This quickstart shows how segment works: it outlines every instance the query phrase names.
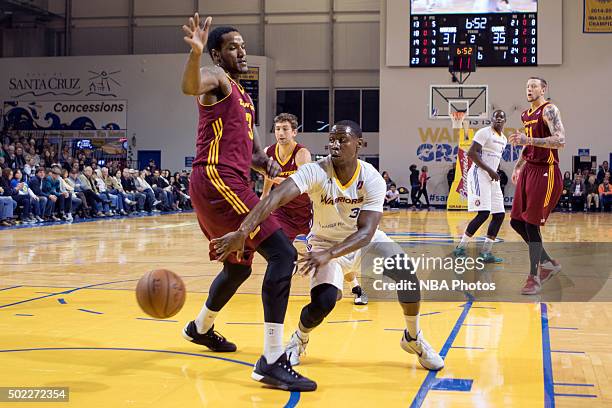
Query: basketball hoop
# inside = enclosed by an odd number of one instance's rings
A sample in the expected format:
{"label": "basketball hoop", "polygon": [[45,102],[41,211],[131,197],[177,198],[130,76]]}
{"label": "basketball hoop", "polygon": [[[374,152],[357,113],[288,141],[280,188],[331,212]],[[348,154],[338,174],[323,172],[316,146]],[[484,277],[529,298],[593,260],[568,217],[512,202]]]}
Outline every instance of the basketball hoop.
{"label": "basketball hoop", "polygon": [[450,114],[452,122],[452,127],[455,129],[459,129],[463,127],[463,125],[464,119],[466,115],[466,111],[456,111],[454,112],[450,112]]}

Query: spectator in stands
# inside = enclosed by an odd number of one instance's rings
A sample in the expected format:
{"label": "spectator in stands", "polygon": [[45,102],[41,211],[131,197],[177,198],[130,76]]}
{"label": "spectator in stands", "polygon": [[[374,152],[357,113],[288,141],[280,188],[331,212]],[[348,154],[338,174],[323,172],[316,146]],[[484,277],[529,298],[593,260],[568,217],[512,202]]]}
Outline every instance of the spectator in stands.
{"label": "spectator in stands", "polygon": [[572,185],[571,174],[569,171],[565,171],[563,179],[563,187],[562,194],[558,206],[565,211],[569,211],[571,206],[570,204],[571,200],[571,195],[570,190]]}
{"label": "spectator in stands", "polygon": [[609,171],[609,165],[608,161],[603,161],[601,167],[600,165],[597,174],[597,183],[600,184],[602,183],[605,175],[605,173]]}
{"label": "spectator in stands", "polygon": [[131,206],[136,203],[129,199],[122,186],[120,182],[113,176],[109,174],[109,169],[106,167],[102,167],[101,172],[102,178],[105,182],[106,188],[109,193],[118,197],[118,208],[119,212],[123,215],[127,215],[126,207]]}
{"label": "spectator in stands", "polygon": [[144,169],[144,179],[150,187],[154,193],[157,201],[160,201],[161,210],[166,211],[169,205],[167,199],[167,197],[162,188],[155,183],[153,171],[150,167]]}
{"label": "spectator in stands", "polygon": [[171,193],[168,189],[170,184],[166,182],[160,177],[160,172],[158,169],[154,169],[152,174],[147,181],[151,186],[153,190],[156,194],[158,200],[162,201],[162,211],[168,211],[175,208],[172,207],[173,202],[173,198]]}
{"label": "spectator in stands", "polygon": [[601,205],[604,211],[609,212],[612,204],[612,186],[609,179],[604,178],[603,182],[599,187],[599,192],[601,199]]}
{"label": "spectator in stands", "polygon": [[[70,198],[68,192],[62,192],[60,183],[61,173],[60,167],[56,165],[52,167],[48,175],[44,180],[42,190],[47,196],[49,201],[53,203],[54,207],[51,214],[51,219],[54,221],[65,220],[71,222],[73,219],[71,213],[72,200]],[[56,217],[56,212],[60,216]]]}
{"label": "spectator in stands", "polygon": [[32,216],[32,200],[38,199],[28,186],[27,182],[22,180],[22,171],[18,169],[12,173],[11,187],[17,192],[12,196],[13,200],[17,202],[17,208],[22,207],[20,217],[21,221],[26,224],[32,224],[38,222],[38,220]]}
{"label": "spectator in stands", "polygon": [[580,173],[576,173],[574,181],[570,187],[571,201],[570,208],[574,211],[580,211],[584,207],[586,194],[585,184],[582,180],[582,176]]}
{"label": "spectator in stands", "polygon": [[155,197],[150,198],[145,194],[138,191],[135,184],[133,174],[135,174],[136,170],[124,168],[120,178],[122,186],[125,192],[132,195],[131,201],[132,200],[137,202],[137,208],[140,213],[144,212],[145,204],[148,206],[146,207],[150,209]]}
{"label": "spectator in stands", "polygon": [[146,180],[147,174],[147,170],[142,170],[134,180],[137,190],[142,193],[148,196],[152,202],[151,207],[147,210],[150,212],[160,212],[156,208],[157,205],[161,204],[161,201],[157,200],[155,197],[154,191]]}
{"label": "spectator in stands", "polygon": [[42,167],[38,167],[35,174],[29,181],[29,187],[33,192],[39,199],[37,203],[38,208],[34,209],[35,213],[39,217],[46,221],[50,219],[53,205],[53,203],[49,201],[47,195],[43,192],[42,188],[45,176],[45,169]]}
{"label": "spectator in stands", "polygon": [[6,166],[11,169],[14,168],[15,156],[15,146],[12,144],[8,146],[8,148],[4,150],[6,150],[6,157],[5,155]]}
{"label": "spectator in stands", "polygon": [[110,202],[111,208],[104,213],[108,216],[113,216],[117,213],[125,214],[122,213],[123,207],[123,203],[119,201],[119,197],[117,195],[111,194],[108,191],[105,183],[101,176],[101,169],[97,169],[93,171],[93,177],[97,185],[98,190],[98,194],[104,199]]}
{"label": "spectator in stands", "polygon": [[585,184],[586,194],[586,205],[584,210],[585,212],[591,209],[592,202],[593,204],[594,202],[596,211],[599,211],[599,196],[598,185],[596,181],[596,175],[591,174]]}
{"label": "spectator in stands", "polygon": [[[3,220],[6,220],[10,225],[14,225],[15,221],[11,218],[13,218],[14,211],[17,206],[17,204],[13,198],[16,192],[11,186],[12,169],[8,168],[4,168],[0,176],[0,188],[3,199],[6,213],[3,217]],[[8,207],[10,207],[10,212],[8,208]]]}
{"label": "spectator in stands", "polygon": [[190,198],[187,187],[183,184],[180,173],[176,172],[172,178],[173,191],[175,195],[179,198],[180,205],[183,210],[191,209],[191,205]]}
{"label": "spectator in stands", "polygon": [[83,200],[79,198],[76,194],[74,184],[68,181],[69,179],[67,170],[62,168],[61,170],[60,185],[62,192],[67,192],[68,194],[67,200],[71,200],[71,210],[70,212],[71,216],[80,212]]}
{"label": "spectator in stands", "polygon": [[400,194],[397,190],[396,185],[397,184],[394,183],[390,184],[389,189],[386,193],[385,200],[385,205],[391,208],[399,208],[400,202]]}
{"label": "spectator in stands", "polygon": [[185,187],[185,191],[183,191],[187,194],[189,194],[189,176],[186,170],[182,170],[181,172],[180,179],[180,183]]}
{"label": "spectator in stands", "polygon": [[17,147],[15,152],[14,165],[14,169],[22,169],[25,165],[26,164],[26,160],[24,156],[23,148],[21,147]]}
{"label": "spectator in stands", "polygon": [[428,166],[422,166],[421,173],[419,177],[419,189],[417,197],[418,204],[421,205],[420,198],[424,195],[426,202],[426,209],[429,210],[430,204],[427,189],[427,183],[430,178],[428,175]]}
{"label": "spectator in stands", "polygon": [[[0,170],[5,168],[8,167],[6,163],[6,159],[5,156],[0,156]],[[4,152],[3,151],[1,148],[0,151]]]}
{"label": "spectator in stands", "polygon": [[100,217],[104,216],[103,210],[108,213],[109,209],[108,207],[109,201],[104,199],[99,195],[96,181],[93,176],[93,171],[90,166],[86,166],[82,174],[78,178],[81,189],[85,196],[88,204],[92,212],[90,215]]}
{"label": "spectator in stands", "polygon": [[411,194],[412,208],[414,211],[417,207],[418,193],[420,189],[419,172],[416,165],[412,164],[409,168],[410,172],[411,172],[410,176]]}
{"label": "spectator in stands", "polygon": [[178,204],[179,200],[178,197],[174,194],[172,185],[170,179],[171,175],[169,170],[162,170],[160,173],[158,169],[155,173],[159,174],[159,178],[161,181],[163,190],[166,192],[170,205],[171,209],[175,211],[179,209]]}
{"label": "spectator in stands", "polygon": [[390,185],[394,183],[390,178],[389,174],[387,171],[383,171],[382,174],[382,176],[386,183],[386,187],[388,191],[390,189]]}
{"label": "spectator in stands", "polygon": [[10,197],[10,190],[8,195],[5,195],[5,191],[0,182],[0,227],[6,227],[14,225],[14,221],[12,220],[15,201]]}
{"label": "spectator in stands", "polygon": [[83,218],[87,218],[91,214],[89,205],[88,204],[85,195],[82,191],[81,186],[78,180],[79,173],[77,171],[71,170],[69,174],[68,171],[64,169],[63,175],[63,179],[66,184],[72,188],[72,194],[71,196],[73,208],[73,214],[78,214],[79,217]]}

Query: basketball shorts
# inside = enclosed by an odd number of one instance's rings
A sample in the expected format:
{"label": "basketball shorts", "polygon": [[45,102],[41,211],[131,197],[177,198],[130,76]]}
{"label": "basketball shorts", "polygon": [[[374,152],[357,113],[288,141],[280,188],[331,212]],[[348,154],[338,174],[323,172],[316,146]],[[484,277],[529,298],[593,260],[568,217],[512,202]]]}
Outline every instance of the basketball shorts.
{"label": "basketball shorts", "polygon": [[499,181],[493,181],[490,177],[487,172],[475,165],[469,169],[467,177],[468,185],[468,211],[488,211],[493,214],[505,212],[503,195]]}
{"label": "basketball shorts", "polygon": [[[242,222],[250,211],[260,200],[242,177],[230,170],[223,170],[216,166],[194,166],[190,180],[190,197],[196,213],[201,230],[209,240],[220,237],[230,232],[238,230]],[[261,243],[281,227],[272,214],[254,230],[246,240],[244,253],[242,259],[237,259],[236,254],[231,254],[227,261],[236,264],[251,265],[255,250]],[[209,254],[210,260],[216,260],[216,254],[211,243],[209,243]]]}
{"label": "basketball shorts", "polygon": [[[339,291],[343,292],[344,275],[354,272],[359,272],[363,256],[367,253],[368,257],[373,256],[385,258],[404,253],[401,247],[391,239],[381,230],[377,230],[374,235],[370,243],[364,247],[347,255],[333,259],[327,264],[319,268],[315,274],[311,277],[310,284],[311,289],[318,285],[326,283],[335,286]],[[325,250],[338,243],[319,239],[315,236],[309,236],[307,239],[307,248],[309,252],[315,252]]]}
{"label": "basketball shorts", "polygon": [[281,207],[276,210],[273,213],[276,217],[283,231],[292,243],[298,235],[308,235],[312,225],[312,210],[310,207],[298,209],[289,209]]}
{"label": "basketball shorts", "polygon": [[520,172],[518,178],[512,206],[511,218],[515,219],[536,225],[544,225],[553,209],[556,207],[563,189],[562,175],[557,165],[553,164],[547,165],[541,165],[526,163]]}

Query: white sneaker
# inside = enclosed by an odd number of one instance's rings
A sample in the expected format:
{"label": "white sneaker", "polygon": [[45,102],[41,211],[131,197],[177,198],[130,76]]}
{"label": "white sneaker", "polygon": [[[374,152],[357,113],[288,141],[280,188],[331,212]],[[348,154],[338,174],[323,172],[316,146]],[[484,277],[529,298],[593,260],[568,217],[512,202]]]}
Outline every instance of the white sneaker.
{"label": "white sneaker", "polygon": [[296,331],[292,335],[290,340],[286,347],[285,352],[289,361],[292,366],[296,366],[300,364],[300,356],[304,353],[308,343],[308,341],[304,341],[301,339]]}
{"label": "white sneaker", "polygon": [[400,344],[401,348],[407,352],[418,356],[418,360],[421,365],[428,370],[437,371],[444,367],[444,361],[439,355],[427,342],[423,337],[422,333],[420,330],[416,339],[410,337],[406,329],[404,332]]}
{"label": "white sneaker", "polygon": [[70,213],[66,215],[66,221],[69,222],[73,222],[73,218],[71,214]]}

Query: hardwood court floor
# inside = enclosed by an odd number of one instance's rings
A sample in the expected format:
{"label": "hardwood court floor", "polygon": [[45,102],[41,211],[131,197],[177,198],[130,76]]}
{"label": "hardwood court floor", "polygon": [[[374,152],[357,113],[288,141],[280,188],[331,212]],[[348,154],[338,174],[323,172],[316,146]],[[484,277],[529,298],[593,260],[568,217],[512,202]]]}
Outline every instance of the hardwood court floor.
{"label": "hardwood court floor", "polygon": [[[185,322],[196,316],[219,266],[207,260],[207,244],[199,231],[193,213],[0,231],[0,386],[70,386],[70,402],[48,405],[84,407],[185,407],[201,406],[304,407],[346,406],[503,407],[583,407],[612,406],[612,303],[426,302],[422,309],[422,328],[431,344],[445,356],[446,368],[435,375],[420,368],[414,357],[398,348],[404,322],[395,302],[372,302],[366,307],[353,306],[350,298],[343,299],[321,327],[314,331],[300,371],[318,381],[319,389],[313,393],[289,393],[266,389],[250,379],[251,366],[261,353],[263,315],[259,293],[264,266],[262,258],[256,258],[253,275],[217,319],[216,328],[239,345],[238,353],[214,354],[183,340],[179,333]],[[174,270],[184,278],[189,292],[185,306],[177,316],[165,321],[150,319],[139,310],[133,292],[136,281],[145,271],[161,267]],[[381,227],[399,242],[427,242],[459,236],[470,217],[465,212],[399,212],[386,213]],[[554,213],[544,231],[545,241],[612,242],[612,215]],[[298,321],[300,309],[307,301],[307,281],[295,277],[284,331],[287,339]],[[508,241],[519,240],[506,221],[499,236]],[[7,406],[38,406],[16,402]],[[611,292],[608,281],[601,290]]]}

